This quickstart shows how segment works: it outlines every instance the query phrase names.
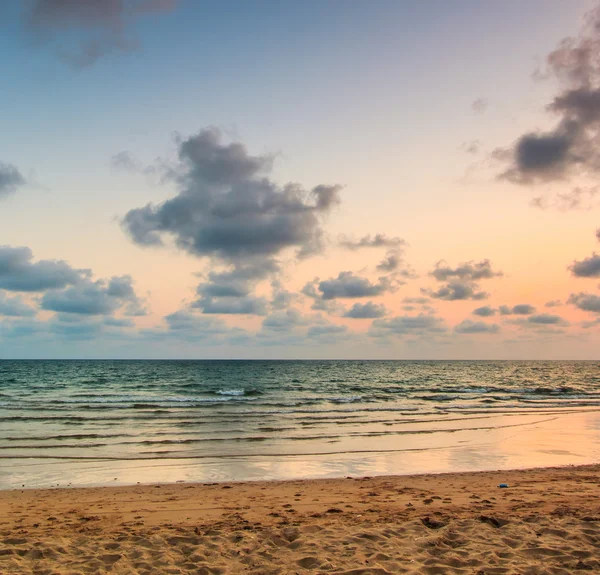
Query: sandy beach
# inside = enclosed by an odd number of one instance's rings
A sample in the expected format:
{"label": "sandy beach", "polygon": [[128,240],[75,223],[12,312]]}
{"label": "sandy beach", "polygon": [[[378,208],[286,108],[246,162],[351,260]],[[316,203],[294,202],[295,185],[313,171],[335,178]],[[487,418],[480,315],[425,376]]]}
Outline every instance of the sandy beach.
{"label": "sandy beach", "polygon": [[[119,487],[8,490],[0,492],[0,574],[26,573],[71,575],[93,573],[219,575],[233,573],[271,574],[322,573],[353,575],[382,575],[387,573],[553,574],[600,570],[600,487],[598,483],[600,465],[575,467],[454,474],[266,482],[199,484],[184,483]],[[498,488],[499,483],[507,483],[509,488]]]}

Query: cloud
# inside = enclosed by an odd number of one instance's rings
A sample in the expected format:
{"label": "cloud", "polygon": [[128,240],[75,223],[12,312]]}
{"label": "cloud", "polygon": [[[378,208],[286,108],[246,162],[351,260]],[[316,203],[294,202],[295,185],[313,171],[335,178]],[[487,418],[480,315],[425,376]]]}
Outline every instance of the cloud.
{"label": "cloud", "polygon": [[600,242],[600,229],[599,227],[596,231],[596,237],[599,242]]}
{"label": "cloud", "polygon": [[568,192],[557,193],[553,196],[542,195],[534,198],[530,202],[532,206],[544,210],[550,208],[555,208],[563,212],[578,210],[589,210],[595,207],[596,203],[595,200],[600,191],[596,185],[592,187],[576,187]]}
{"label": "cloud", "polygon": [[13,165],[0,162],[0,199],[3,197],[13,193],[19,188],[25,185],[26,181],[18,169]]}
{"label": "cloud", "polygon": [[480,140],[472,140],[463,143],[459,148],[466,153],[471,154],[477,154],[481,148],[481,144]]}
{"label": "cloud", "polygon": [[424,292],[436,299],[440,299],[448,301],[467,300],[483,300],[490,296],[487,292],[479,291],[477,286],[474,282],[457,280],[452,280],[445,285],[434,291],[432,290],[424,290]]}
{"label": "cloud", "polygon": [[600,313],[600,296],[595,295],[582,292],[575,294],[571,294],[567,301],[567,303],[575,306],[581,310],[596,313]]}
{"label": "cloud", "polygon": [[600,169],[600,150],[597,135],[600,124],[600,62],[597,57],[600,47],[600,6],[587,14],[583,28],[577,37],[562,40],[557,49],[549,54],[546,61],[549,73],[558,81],[560,90],[546,109],[557,117],[556,127],[547,131],[532,131],[521,136],[510,149],[496,151],[496,158],[509,158],[509,167],[499,176],[515,183],[524,184],[566,180],[577,174],[597,174]]}
{"label": "cloud", "polygon": [[10,291],[35,292],[40,292],[50,289],[59,289],[79,282],[90,275],[90,270],[73,269],[69,264],[61,260],[41,260],[37,262],[32,262],[33,256],[32,251],[26,247],[0,246],[0,288]]}
{"label": "cloud", "polygon": [[36,311],[29,305],[25,302],[21,296],[15,296],[11,297],[3,292],[0,292],[0,316],[21,317],[28,317],[36,315]]}
{"label": "cloud", "polygon": [[104,56],[113,52],[130,50],[136,47],[137,43],[130,30],[136,19],[145,14],[172,11],[175,7],[178,0],[28,0],[24,18],[26,30],[37,43],[51,46],[62,61],[76,68],[91,66]]}
{"label": "cloud", "polygon": [[[376,266],[377,270],[384,272],[394,272],[402,265],[403,261],[402,252],[395,250],[389,250],[383,260]],[[408,270],[404,270],[402,274],[406,277],[412,277],[412,273]]]}
{"label": "cloud", "polygon": [[527,304],[519,304],[512,307],[507,306],[503,305],[499,307],[500,314],[504,316],[511,315],[530,315],[535,313],[536,309],[534,306]]}
{"label": "cloud", "polygon": [[559,300],[552,300],[545,303],[545,307],[551,308],[554,307],[558,307],[562,305],[562,302]]}
{"label": "cloud", "polygon": [[247,296],[243,297],[229,297],[211,298],[207,297],[199,299],[191,304],[191,307],[200,309],[204,314],[223,314],[254,315],[263,316],[267,314],[268,304],[267,299],[260,297]]}
{"label": "cloud", "polygon": [[140,171],[141,167],[139,163],[133,156],[130,152],[126,151],[122,151],[115,154],[110,158],[110,164],[113,169],[118,171],[135,172]]}
{"label": "cloud", "polygon": [[89,279],[83,280],[72,286],[61,290],[55,289],[48,290],[41,298],[40,303],[42,309],[68,314],[95,315],[110,315],[122,308],[126,315],[141,315],[145,313],[141,302],[136,295],[132,285],[132,278],[128,276],[112,277],[107,284],[104,280],[90,281]]}
{"label": "cloud", "polygon": [[455,268],[450,267],[443,261],[439,261],[434,270],[429,274],[439,281],[448,283],[436,290],[426,289],[422,289],[422,292],[427,294],[431,297],[448,301],[467,300],[480,300],[488,298],[489,294],[479,289],[478,281],[492,278],[502,276],[502,272],[497,272],[493,270],[490,262],[487,258],[478,262],[471,261],[460,264]]}
{"label": "cloud", "polygon": [[471,107],[474,112],[480,114],[487,110],[489,103],[486,99],[482,98],[478,98],[472,102]]}
{"label": "cloud", "polygon": [[429,303],[431,301],[429,298],[423,297],[404,297],[402,301],[403,303],[414,304],[424,305]]}
{"label": "cloud", "polygon": [[179,164],[173,168],[172,178],[180,189],[176,196],[158,205],[149,204],[129,211],[122,220],[122,225],[133,241],[142,246],[162,246],[165,236],[173,237],[176,247],[196,256],[213,258],[213,265],[219,263],[241,268],[251,265],[256,268],[271,269],[277,266],[276,259],[284,250],[295,249],[297,257],[306,257],[321,251],[323,234],[322,220],[339,202],[340,186],[319,185],[308,191],[295,183],[280,187],[266,176],[272,166],[272,158],[268,156],[251,156],[241,143],[222,144],[220,131],[213,129],[207,129],[179,143]]}
{"label": "cloud", "polygon": [[330,324],[323,325],[319,325],[311,326],[306,333],[309,338],[317,338],[335,341],[339,339],[341,336],[345,336],[348,330],[346,326]]}
{"label": "cloud", "polygon": [[454,278],[462,280],[469,280],[474,281],[502,276],[502,272],[495,272],[492,268],[491,263],[487,258],[479,262],[473,262],[471,261],[461,264],[455,268],[451,268],[441,261],[436,264],[436,267],[430,274],[439,281],[446,281]]}
{"label": "cloud", "polygon": [[373,236],[369,235],[364,236],[358,240],[354,240],[343,236],[339,241],[339,245],[342,247],[353,251],[364,248],[378,248],[382,247],[389,248],[399,248],[405,246],[406,242],[402,238],[396,237],[389,237],[384,234],[377,234]]}
{"label": "cloud", "polygon": [[485,306],[477,308],[471,312],[475,315],[483,317],[488,317],[492,316],[496,314],[497,310],[489,306]]}
{"label": "cloud", "polygon": [[527,322],[531,324],[546,325],[567,325],[568,323],[564,319],[557,315],[542,313],[543,314],[532,315],[527,318]]}
{"label": "cloud", "polygon": [[375,336],[388,335],[415,335],[438,334],[443,333],[447,331],[441,318],[432,315],[420,314],[416,316],[403,315],[405,316],[398,316],[388,319],[378,319],[373,322],[369,333]]}
{"label": "cloud", "polygon": [[[192,307],[200,309],[205,313],[210,313],[262,315],[266,315],[268,301],[263,297],[254,297],[252,294],[258,282],[271,274],[275,274],[280,268],[270,259],[257,260],[252,263],[242,263],[232,266],[229,270],[220,272],[209,272],[208,281],[200,283],[197,288],[198,299],[192,303]],[[280,298],[282,294],[280,287]]]}
{"label": "cloud", "polygon": [[575,260],[573,264],[568,268],[571,272],[573,276],[583,278],[596,278],[600,277],[600,255],[594,252],[592,256],[579,261]]}
{"label": "cloud", "polygon": [[277,311],[271,314],[263,320],[263,329],[278,332],[289,332],[298,327],[307,325],[308,321],[306,317],[302,315],[299,311],[291,307],[290,309]]}
{"label": "cloud", "polygon": [[377,283],[372,283],[369,279],[355,275],[352,271],[345,271],[338,274],[337,278],[321,281],[317,279],[305,285],[302,291],[307,296],[315,299],[319,298],[323,300],[331,300],[339,298],[359,298],[377,296],[382,294],[392,289],[392,285],[389,279],[384,277],[380,278]]}
{"label": "cloud", "polygon": [[372,302],[368,302],[364,304],[356,303],[348,310],[347,310],[343,317],[357,319],[372,319],[384,317],[386,315],[387,311],[384,305],[376,304]]}
{"label": "cloud", "polygon": [[495,324],[489,324],[481,321],[475,322],[468,320],[464,320],[454,328],[454,331],[461,334],[476,334],[481,333],[494,334],[499,332],[500,330],[499,326]]}

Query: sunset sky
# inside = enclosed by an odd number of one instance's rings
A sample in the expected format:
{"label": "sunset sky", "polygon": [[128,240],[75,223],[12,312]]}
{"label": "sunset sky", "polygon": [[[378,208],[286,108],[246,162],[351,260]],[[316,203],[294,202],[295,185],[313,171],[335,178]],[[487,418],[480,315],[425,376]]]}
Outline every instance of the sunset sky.
{"label": "sunset sky", "polygon": [[433,359],[597,359],[600,348],[600,34],[600,4],[590,0],[426,0],[415,2],[396,0],[21,0],[0,5],[0,332],[0,358],[356,358]]}

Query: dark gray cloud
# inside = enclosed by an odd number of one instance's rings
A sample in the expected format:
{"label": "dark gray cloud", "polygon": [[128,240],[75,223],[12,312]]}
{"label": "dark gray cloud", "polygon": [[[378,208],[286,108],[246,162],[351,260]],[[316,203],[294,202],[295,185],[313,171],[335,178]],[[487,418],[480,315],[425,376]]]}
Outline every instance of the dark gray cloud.
{"label": "dark gray cloud", "polygon": [[581,293],[571,294],[567,301],[567,303],[575,306],[581,310],[596,313],[600,313],[600,296],[588,293],[580,292]]}
{"label": "dark gray cloud", "polygon": [[19,188],[25,185],[26,181],[18,169],[13,165],[0,162],[0,199],[3,197],[15,192]]}
{"label": "dark gray cloud", "polygon": [[322,220],[339,201],[340,186],[319,185],[308,191],[293,183],[280,187],[264,175],[271,169],[272,160],[271,156],[251,156],[241,143],[223,144],[219,130],[207,129],[179,143],[179,164],[173,171],[173,178],[179,186],[179,194],[159,205],[149,204],[141,208],[130,210],[123,219],[123,227],[137,244],[148,246],[161,246],[166,235],[172,237],[179,248],[199,257],[208,256],[231,265],[240,265],[249,258],[273,261],[283,250],[294,248],[300,258],[321,251],[323,238]]}
{"label": "dark gray cloud", "polygon": [[474,309],[472,313],[475,315],[482,317],[489,317],[495,315],[497,311],[496,309],[489,306],[485,306]]}
{"label": "dark gray cloud", "polygon": [[372,319],[381,318],[386,315],[387,311],[384,305],[379,304],[375,304],[372,302],[368,302],[364,304],[356,303],[348,310],[344,313],[344,317],[356,319]]}
{"label": "dark gray cloud", "polygon": [[535,313],[536,309],[534,306],[527,304],[519,304],[512,307],[504,305],[500,305],[499,310],[500,314],[504,316],[511,315],[530,315]]}
{"label": "dark gray cloud", "polygon": [[90,66],[103,56],[113,52],[130,50],[137,47],[137,42],[130,31],[136,19],[145,14],[170,11],[175,8],[178,0],[26,0],[25,5],[24,21],[27,31],[36,43],[51,46],[61,60],[74,67],[79,68]]}
{"label": "dark gray cloud", "polygon": [[315,280],[306,284],[302,291],[307,296],[313,298],[319,298],[323,300],[331,300],[341,298],[360,298],[378,296],[394,288],[389,279],[385,277],[379,278],[378,283],[372,283],[369,279],[355,275],[352,271],[346,271],[340,272],[337,278],[321,281]]}
{"label": "dark gray cloud", "polygon": [[593,255],[580,261],[575,261],[569,268],[573,276],[583,278],[596,278],[600,277],[600,255],[593,252]]}
{"label": "dark gray cloud", "polygon": [[0,246],[0,288],[10,291],[35,292],[40,292],[50,289],[57,289],[76,284],[86,277],[90,276],[90,270],[73,269],[69,264],[61,260],[41,260],[37,262],[32,262],[33,256],[32,251],[26,247]]}
{"label": "dark gray cloud", "polygon": [[467,334],[478,334],[480,333],[493,334],[497,333],[501,330],[497,324],[489,324],[481,321],[475,322],[468,320],[464,320],[459,324],[455,326],[454,330],[456,333]]}
{"label": "dark gray cloud", "polygon": [[427,294],[432,298],[450,301],[465,300],[479,300],[486,299],[490,294],[480,290],[478,283],[480,280],[493,279],[491,278],[502,276],[502,272],[493,271],[491,263],[487,258],[478,262],[471,261],[459,264],[456,268],[449,267],[444,261],[439,261],[434,269],[430,274],[438,281],[447,283],[436,290],[426,289],[422,289],[422,292]]}
{"label": "dark gray cloud", "polygon": [[[377,270],[384,272],[393,272],[397,270],[404,262],[403,257],[401,252],[396,250],[390,250],[380,262],[377,266]],[[408,276],[413,275],[407,270],[405,270],[403,275]]]}
{"label": "dark gray cloud", "polygon": [[[208,281],[200,283],[197,288],[198,299],[192,303],[192,307],[200,309],[205,313],[214,314],[222,313],[229,314],[266,315],[268,302],[264,297],[253,297],[253,291],[260,280],[279,271],[278,266],[270,259],[255,259],[255,261],[244,262],[233,266],[227,271],[217,272],[209,272]],[[280,298],[284,295],[280,286]],[[281,304],[283,302],[279,301],[275,303]]]}
{"label": "dark gray cloud", "polygon": [[531,324],[546,325],[565,325],[568,323],[564,319],[557,315],[542,313],[543,314],[532,315],[527,318],[527,322]]}
{"label": "dark gray cloud", "polygon": [[596,238],[600,243],[600,229],[599,227],[596,231]]}
{"label": "dark gray cloud", "polygon": [[390,237],[383,234],[376,234],[372,236],[369,234],[357,240],[345,237],[342,237],[339,242],[340,246],[353,251],[364,248],[381,248],[381,247],[398,249],[402,247],[406,246],[406,242],[402,238],[396,237]]}
{"label": "dark gray cloud", "polygon": [[30,317],[36,315],[36,311],[29,305],[25,302],[21,296],[8,296],[5,292],[0,292],[0,316],[19,317]]}
{"label": "dark gray cloud", "polygon": [[559,300],[552,300],[545,303],[545,307],[551,308],[556,307],[558,307],[562,305],[562,302]]}
{"label": "dark gray cloud", "polygon": [[478,98],[472,102],[471,107],[474,112],[480,114],[484,112],[488,107],[489,103],[486,99],[482,98]]}
{"label": "dark gray cloud", "polygon": [[423,290],[423,292],[434,298],[448,301],[469,300],[482,300],[490,296],[487,292],[479,291],[476,283],[471,281],[453,280],[436,290]]}
{"label": "dark gray cloud", "polygon": [[600,151],[597,133],[600,126],[600,60],[596,57],[600,50],[600,8],[596,8],[586,16],[585,23],[579,35],[562,40],[557,48],[547,56],[548,73],[558,81],[560,90],[548,107],[548,111],[557,117],[556,128],[546,132],[530,132],[521,136],[509,150],[497,151],[496,157],[508,157],[510,165],[500,176],[516,183],[527,184],[568,179],[575,174],[597,174],[600,170]]}
{"label": "dark gray cloud", "polygon": [[52,289],[45,292],[40,301],[41,309],[67,314],[94,315],[110,315],[118,310],[123,309],[126,315],[144,315],[144,311],[142,303],[136,295],[132,285],[132,278],[128,276],[112,277],[107,284],[104,280],[90,281],[89,279],[83,280],[72,286],[64,289]]}
{"label": "dark gray cloud", "polygon": [[429,274],[439,281],[445,281],[453,279],[476,281],[483,279],[490,279],[496,277],[503,276],[502,272],[495,272],[492,268],[491,262],[487,259],[477,262],[470,261],[461,264],[455,268],[448,267],[443,261],[438,262],[435,269]]}

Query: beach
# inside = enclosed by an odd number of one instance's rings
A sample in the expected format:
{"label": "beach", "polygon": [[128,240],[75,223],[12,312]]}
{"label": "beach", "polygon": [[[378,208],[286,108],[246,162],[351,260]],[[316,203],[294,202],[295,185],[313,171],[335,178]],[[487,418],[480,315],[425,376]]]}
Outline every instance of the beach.
{"label": "beach", "polygon": [[92,573],[225,575],[230,573],[275,574],[324,573],[354,575],[383,575],[387,573],[444,574],[558,574],[600,570],[598,551],[600,540],[599,465],[432,475],[392,476],[262,482],[216,483],[181,483],[88,488],[18,489],[0,491],[0,574],[26,573],[71,575]]}

